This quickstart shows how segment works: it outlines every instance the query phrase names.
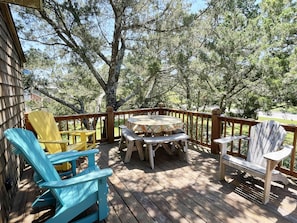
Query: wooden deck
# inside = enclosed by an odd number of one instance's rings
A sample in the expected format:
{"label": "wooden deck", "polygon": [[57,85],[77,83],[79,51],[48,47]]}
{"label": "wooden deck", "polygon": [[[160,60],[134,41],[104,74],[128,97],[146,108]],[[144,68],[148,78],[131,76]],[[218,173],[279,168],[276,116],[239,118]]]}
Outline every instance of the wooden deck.
{"label": "wooden deck", "polygon": [[[281,185],[273,183],[270,202],[266,205],[261,204],[263,182],[241,174],[237,174],[236,170],[228,168],[227,182],[222,182],[217,179],[218,167],[218,157],[211,154],[205,149],[190,144],[189,163],[182,161],[179,156],[170,156],[160,149],[157,152],[154,171],[150,169],[149,161],[139,161],[137,152],[133,153],[130,163],[123,164],[123,154],[119,153],[117,143],[100,145],[101,152],[98,158],[98,164],[103,168],[107,166],[111,167],[115,173],[109,178],[109,196],[110,213],[105,222],[118,223],[116,222],[130,223],[139,222],[143,223],[156,222],[209,222],[213,223],[218,222],[251,223],[256,222],[265,223],[276,222],[280,223],[297,222],[297,186],[293,178],[288,188],[284,190]],[[10,216],[10,222],[43,222],[54,212],[50,209],[38,210],[32,210],[31,203],[39,192],[31,180],[32,169],[27,168],[20,185],[20,189],[15,200],[15,204]]]}

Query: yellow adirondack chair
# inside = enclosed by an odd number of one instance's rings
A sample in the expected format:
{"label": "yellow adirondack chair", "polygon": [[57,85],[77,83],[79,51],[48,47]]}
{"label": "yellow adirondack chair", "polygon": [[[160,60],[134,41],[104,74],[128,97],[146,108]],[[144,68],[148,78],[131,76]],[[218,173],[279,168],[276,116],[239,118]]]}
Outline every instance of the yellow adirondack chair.
{"label": "yellow adirondack chair", "polygon": [[[64,131],[60,132],[58,128],[57,124],[54,118],[53,114],[45,111],[33,111],[28,114],[28,119],[38,136],[39,142],[44,144],[46,149],[49,154],[53,154],[73,150],[87,150],[87,136],[93,135],[93,141],[92,145],[94,144],[95,136],[95,130],[90,130]],[[63,140],[61,134],[71,134],[73,138],[79,134],[81,141],[71,144],[70,145],[68,140]],[[61,165],[57,165],[57,170],[61,170],[65,171],[70,169],[71,167],[70,163],[66,163]]]}

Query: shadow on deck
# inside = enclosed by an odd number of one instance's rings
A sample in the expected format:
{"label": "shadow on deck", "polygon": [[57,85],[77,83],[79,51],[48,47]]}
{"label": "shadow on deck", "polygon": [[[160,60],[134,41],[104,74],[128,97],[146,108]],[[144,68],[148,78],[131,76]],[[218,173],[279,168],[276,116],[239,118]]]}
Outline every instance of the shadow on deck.
{"label": "shadow on deck", "polygon": [[[122,155],[118,150],[118,143],[113,144],[104,144],[99,147],[101,152],[98,156],[98,163],[101,168],[109,166],[115,172],[109,179],[109,193],[108,198],[111,212],[105,222],[130,222],[208,222],[277,222],[281,223],[290,222],[297,222],[297,187],[292,178],[287,189],[283,189],[283,186],[276,183],[272,183],[270,202],[266,205],[261,204],[263,193],[263,181],[237,173],[234,169],[228,168],[226,182],[219,181],[217,177],[218,169],[218,157],[209,153],[209,151],[190,144],[189,157],[189,163],[184,162],[177,156],[170,156],[162,150],[158,150],[155,160],[155,170],[151,169],[148,161],[139,161],[137,152],[133,153],[130,163],[124,164]],[[39,192],[37,187],[32,182],[32,170],[28,167],[24,173],[10,218],[10,223],[21,222],[43,222],[53,213],[53,209],[37,210],[32,210],[31,203]]]}

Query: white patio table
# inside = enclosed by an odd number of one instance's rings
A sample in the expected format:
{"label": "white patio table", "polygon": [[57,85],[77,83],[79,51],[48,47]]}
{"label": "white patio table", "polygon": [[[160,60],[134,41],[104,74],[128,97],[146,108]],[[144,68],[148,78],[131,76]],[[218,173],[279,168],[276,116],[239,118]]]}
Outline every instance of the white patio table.
{"label": "white patio table", "polygon": [[164,115],[141,115],[137,116],[134,116],[130,117],[127,121],[127,127],[131,129],[135,132],[142,132],[146,134],[158,134],[166,132],[169,133],[175,130],[179,129],[183,129],[184,124],[182,120],[178,118],[170,116]]}
{"label": "white patio table", "polygon": [[[169,147],[168,143],[172,141],[172,143],[180,140],[175,139],[175,134],[173,138],[170,136],[172,132],[179,129],[183,129],[184,125],[183,121],[180,119],[175,117],[163,115],[140,115],[138,116],[133,116],[128,119],[126,124],[128,128],[136,132],[144,133],[146,137],[143,138],[146,144],[145,155],[146,159],[150,158],[149,159],[152,169],[154,169],[154,159],[155,153],[158,148],[162,147],[166,150],[168,154],[173,155],[172,149]],[[171,145],[175,148],[173,144]],[[154,149],[153,147],[154,144]]]}

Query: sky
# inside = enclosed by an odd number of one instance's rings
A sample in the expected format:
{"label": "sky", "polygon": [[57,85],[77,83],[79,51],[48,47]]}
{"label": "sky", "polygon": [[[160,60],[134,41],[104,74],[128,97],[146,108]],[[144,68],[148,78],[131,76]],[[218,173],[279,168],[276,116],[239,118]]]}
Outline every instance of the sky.
{"label": "sky", "polygon": [[193,0],[189,1],[192,3],[192,10],[193,12],[197,12],[197,11],[206,7],[206,0]]}

